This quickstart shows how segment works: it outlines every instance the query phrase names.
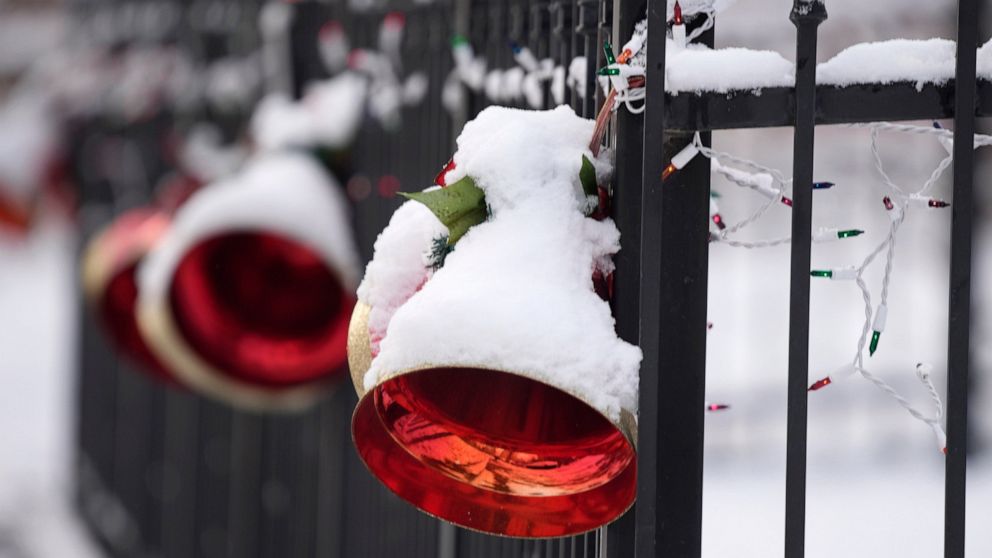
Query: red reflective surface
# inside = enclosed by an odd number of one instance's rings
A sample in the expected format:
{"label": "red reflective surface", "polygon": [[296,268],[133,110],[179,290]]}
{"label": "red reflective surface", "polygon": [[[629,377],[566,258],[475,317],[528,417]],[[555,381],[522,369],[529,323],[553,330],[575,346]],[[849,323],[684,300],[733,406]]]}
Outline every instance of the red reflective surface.
{"label": "red reflective surface", "polygon": [[587,531],[612,521],[630,506],[635,496],[636,461],[632,447],[619,430],[592,408],[566,393],[536,381],[501,372],[469,369],[435,369],[408,374],[384,383],[359,403],[352,426],[357,448],[372,472],[397,494],[427,512],[472,529],[511,536],[528,537],[562,536]]}
{"label": "red reflective surface", "polygon": [[218,236],[201,242],[185,255],[176,270],[170,292],[170,302],[176,325],[186,341],[202,358],[222,372],[242,381],[265,386],[286,387],[324,378],[343,372],[342,366],[346,361],[347,330],[354,299],[343,287],[321,257],[306,246],[277,235],[253,232],[239,232]]}
{"label": "red reflective surface", "polygon": [[139,331],[135,317],[135,309],[138,292],[136,281],[136,273],[137,263],[133,263],[114,274],[107,283],[99,308],[100,316],[104,326],[108,331],[112,340],[121,351],[142,365],[143,369],[162,379],[174,382],[174,378],[152,354]]}

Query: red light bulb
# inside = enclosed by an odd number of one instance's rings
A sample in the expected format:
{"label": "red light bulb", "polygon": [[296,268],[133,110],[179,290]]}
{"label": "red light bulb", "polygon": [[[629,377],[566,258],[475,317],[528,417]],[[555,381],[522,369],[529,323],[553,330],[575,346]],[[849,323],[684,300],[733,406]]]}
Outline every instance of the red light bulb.
{"label": "red light bulb", "polygon": [[720,230],[725,230],[727,227],[722,217],[719,213],[716,213],[712,216],[712,220],[717,226]]}
{"label": "red light bulb", "polygon": [[339,21],[331,20],[322,25],[318,33],[319,38],[325,40],[329,39],[337,35],[343,34],[343,26]]}
{"label": "red light bulb", "polygon": [[401,12],[395,11],[387,14],[384,18],[383,23],[385,26],[396,27],[403,27],[405,24],[405,14]]}
{"label": "red light bulb", "polygon": [[833,381],[828,377],[819,380],[815,382],[808,388],[808,392],[816,391],[830,385]]}
{"label": "red light bulb", "polygon": [[678,1],[676,0],[673,9],[673,25],[684,25],[682,9]]}
{"label": "red light bulb", "polygon": [[350,52],[348,56],[347,63],[348,67],[354,70],[359,69],[364,62],[366,57],[365,52],[361,49],[355,49]]}

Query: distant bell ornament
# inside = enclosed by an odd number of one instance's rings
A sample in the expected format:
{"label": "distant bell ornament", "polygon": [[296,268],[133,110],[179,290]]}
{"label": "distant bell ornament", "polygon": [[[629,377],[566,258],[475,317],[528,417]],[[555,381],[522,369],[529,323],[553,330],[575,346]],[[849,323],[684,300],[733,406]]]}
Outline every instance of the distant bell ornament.
{"label": "distant bell ornament", "polygon": [[353,306],[358,273],[357,254],[344,195],[334,178],[312,157],[302,152],[283,151],[258,155],[240,173],[203,188],[178,211],[169,234],[142,266],[139,282],[138,324],[154,355],[186,385],[209,396],[239,407],[259,410],[288,411],[309,406],[344,374],[348,322]]}

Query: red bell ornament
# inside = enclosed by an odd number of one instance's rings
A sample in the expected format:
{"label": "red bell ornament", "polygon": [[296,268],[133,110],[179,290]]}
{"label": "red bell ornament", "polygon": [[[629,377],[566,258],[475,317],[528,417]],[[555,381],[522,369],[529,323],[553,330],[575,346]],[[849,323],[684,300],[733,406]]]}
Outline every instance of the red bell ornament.
{"label": "red bell ornament", "polygon": [[207,395],[240,407],[262,410],[294,410],[310,405],[344,373],[348,322],[353,306],[358,273],[357,255],[345,201],[338,185],[313,158],[301,152],[286,151],[257,156],[238,176],[213,184],[194,195],[178,212],[169,235],[141,267],[138,324],[153,353],[185,384]]}
{"label": "red bell ornament", "polygon": [[164,236],[170,224],[170,217],[166,211],[150,207],[144,207],[131,210],[121,215],[91,239],[82,259],[82,280],[85,297],[114,345],[124,354],[131,358],[145,370],[162,379],[171,379],[171,375],[152,354],[140,333],[135,317],[135,308],[138,294],[137,283],[137,269],[140,262]]}
{"label": "red bell ornament", "polygon": [[484,110],[462,133],[445,188],[410,194],[377,241],[351,321],[349,337],[349,365],[360,400],[353,416],[353,436],[358,452],[372,473],[396,494],[427,513],[470,529],[512,537],[560,537],[589,531],[615,520],[632,505],[636,492],[636,387],[641,351],[617,338],[609,305],[596,294],[591,275],[611,272],[610,256],[619,249],[619,235],[612,221],[596,221],[582,213],[587,204],[579,179],[583,158],[596,161],[596,170],[607,172],[608,163],[586,149],[595,123],[577,117],[568,108],[536,113],[497,108]]}

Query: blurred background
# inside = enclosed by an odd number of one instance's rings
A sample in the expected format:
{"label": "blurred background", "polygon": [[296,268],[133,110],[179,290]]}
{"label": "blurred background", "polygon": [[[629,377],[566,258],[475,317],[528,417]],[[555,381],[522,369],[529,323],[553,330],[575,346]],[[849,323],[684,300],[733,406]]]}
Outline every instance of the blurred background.
{"label": "blurred background", "polygon": [[[251,111],[266,92],[301,93],[304,84],[336,72],[324,23],[337,20],[353,46],[374,50],[385,13],[398,8],[407,15],[400,82],[418,71],[426,77],[427,91],[383,112],[370,108],[352,144],[347,192],[353,204],[357,244],[364,259],[402,189],[426,187],[450,155],[460,122],[488,102],[469,93],[461,100],[446,83],[452,64],[448,40],[457,27],[495,67],[511,67],[513,55],[503,45],[512,2],[473,2],[471,12],[440,1],[285,3],[273,10],[254,2],[0,1],[0,167],[14,216],[0,234],[0,558],[132,556],[371,556],[401,540],[410,556],[431,556],[456,543],[461,556],[519,555],[551,557],[551,550],[466,534],[455,539],[375,485],[352,453],[346,425],[354,400],[347,385],[304,416],[275,418],[241,411],[162,385],[116,354],[83,301],[79,264],[84,243],[116,214],[145,203],[179,176],[209,182],[232,149],[247,149]],[[750,251],[715,244],[710,250],[709,337],[707,351],[707,400],[731,405],[729,410],[706,415],[704,556],[780,556],[783,537],[789,265],[788,246]],[[808,556],[932,557],[942,554],[944,462],[928,429],[868,382],[857,378],[809,395]],[[869,368],[925,410],[930,400],[914,375],[916,362],[931,363],[939,393],[945,385],[950,211],[916,211],[906,222],[897,247],[887,330]],[[984,185],[992,175],[992,150],[978,151],[972,342],[971,449],[968,483],[968,556],[992,556],[992,389],[992,194]],[[816,179],[837,184],[815,195],[814,225],[864,229],[867,234],[842,242],[814,245],[813,267],[841,267],[859,262],[889,231],[867,130],[826,125],[817,129]],[[947,0],[827,0],[829,19],[820,27],[820,62],[856,43],[893,39],[955,38],[955,2]],[[812,283],[811,380],[824,376],[851,358],[861,329],[864,302],[850,282]],[[792,61],[796,34],[784,0],[735,0],[719,12],[715,45],[773,50]],[[912,188],[921,185],[946,152],[932,137],[883,133],[880,152],[893,179]],[[792,129],[716,132],[713,147],[791,173]],[[723,215],[731,223],[749,215],[763,200],[714,176]],[[775,210],[748,230],[747,239],[775,238],[789,233],[789,212]],[[522,35],[542,57],[550,48],[539,34]],[[949,172],[933,196],[951,199]],[[986,18],[979,43],[990,39],[992,18]],[[583,111],[576,89],[568,102]],[[385,533],[367,534],[369,525],[380,524]],[[880,283],[877,265],[868,282]]]}

